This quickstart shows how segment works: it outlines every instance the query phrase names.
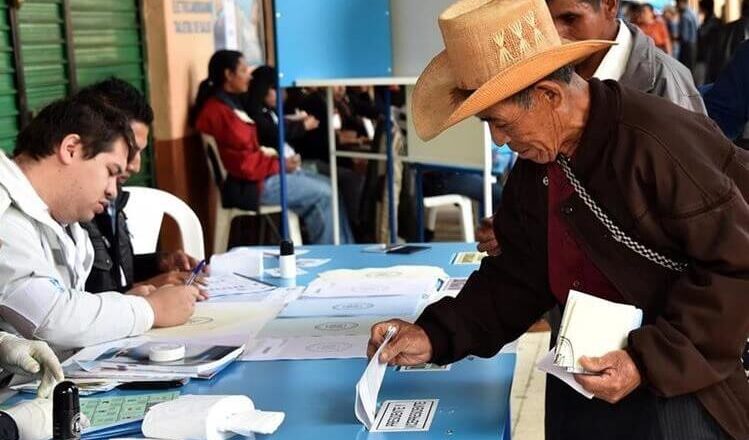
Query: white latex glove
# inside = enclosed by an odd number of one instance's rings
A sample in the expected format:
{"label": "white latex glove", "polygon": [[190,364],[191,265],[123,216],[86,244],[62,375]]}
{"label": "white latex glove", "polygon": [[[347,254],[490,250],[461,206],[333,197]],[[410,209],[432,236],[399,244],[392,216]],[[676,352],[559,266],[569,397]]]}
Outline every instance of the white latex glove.
{"label": "white latex glove", "polygon": [[[21,402],[14,406],[4,411],[11,416],[15,422],[19,431],[19,438],[22,440],[45,440],[50,439],[53,435],[52,417],[53,404],[51,399],[35,399]],[[81,412],[81,429],[84,430],[90,426],[90,420]]]}
{"label": "white latex glove", "polygon": [[13,373],[40,377],[41,382],[37,392],[39,397],[46,398],[50,395],[55,385],[64,379],[62,368],[55,354],[45,342],[39,341],[32,341],[20,338],[8,333],[0,332],[0,368]]}

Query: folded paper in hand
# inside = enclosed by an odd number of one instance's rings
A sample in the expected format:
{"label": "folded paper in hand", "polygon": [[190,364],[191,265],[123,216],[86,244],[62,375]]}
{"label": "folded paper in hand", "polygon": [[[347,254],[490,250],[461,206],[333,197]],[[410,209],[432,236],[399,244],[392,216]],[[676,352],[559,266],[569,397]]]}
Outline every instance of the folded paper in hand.
{"label": "folded paper in hand", "polygon": [[589,398],[593,397],[577,386],[571,374],[591,374],[582,367],[579,361],[582,356],[591,357],[600,357],[610,352],[626,348],[629,333],[642,325],[642,310],[630,305],[616,303],[571,289],[565,308],[556,345],[553,350],[553,364],[548,361],[551,354],[536,366],[543,371],[558,377]]}

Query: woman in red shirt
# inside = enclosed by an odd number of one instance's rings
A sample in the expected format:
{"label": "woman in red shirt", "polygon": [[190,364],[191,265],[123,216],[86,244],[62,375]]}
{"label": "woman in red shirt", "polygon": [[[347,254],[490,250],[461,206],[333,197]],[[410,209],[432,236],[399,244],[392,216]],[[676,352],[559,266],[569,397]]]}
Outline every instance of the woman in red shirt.
{"label": "woman in red shirt", "polygon": [[[219,50],[210,58],[208,78],[201,84],[193,114],[195,127],[201,132],[213,136],[217,142],[220,158],[230,178],[257,183],[259,203],[263,205],[280,204],[280,165],[277,151],[260,146],[255,123],[242,109],[237,95],[247,92],[252,72],[239,51]],[[300,216],[305,224],[310,241],[315,244],[333,244],[333,227],[331,203],[331,186],[328,178],[301,170],[301,158],[291,150],[285,157],[286,165],[287,199],[289,208]],[[340,208],[341,243],[353,242],[349,225],[343,207]]]}

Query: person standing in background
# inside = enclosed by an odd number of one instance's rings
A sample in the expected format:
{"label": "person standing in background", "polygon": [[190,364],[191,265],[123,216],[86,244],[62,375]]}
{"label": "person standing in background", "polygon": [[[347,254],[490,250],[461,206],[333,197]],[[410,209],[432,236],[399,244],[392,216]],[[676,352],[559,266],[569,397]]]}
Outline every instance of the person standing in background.
{"label": "person standing in background", "polygon": [[698,22],[695,14],[688,5],[688,0],[677,0],[677,6],[680,16],[678,30],[678,34],[680,49],[678,60],[693,72],[696,64],[697,58]]}
{"label": "person standing in background", "polygon": [[637,7],[635,16],[636,18],[635,24],[647,35],[652,38],[656,46],[667,54],[672,55],[671,38],[668,29],[665,23],[661,18],[657,17],[651,4],[644,4]]}
{"label": "person standing in background", "polygon": [[695,82],[699,85],[714,82],[720,70],[720,43],[723,25],[721,21],[714,13],[714,0],[701,0],[699,4],[700,12],[703,17],[702,22],[698,31],[698,41],[697,68],[695,74]]}

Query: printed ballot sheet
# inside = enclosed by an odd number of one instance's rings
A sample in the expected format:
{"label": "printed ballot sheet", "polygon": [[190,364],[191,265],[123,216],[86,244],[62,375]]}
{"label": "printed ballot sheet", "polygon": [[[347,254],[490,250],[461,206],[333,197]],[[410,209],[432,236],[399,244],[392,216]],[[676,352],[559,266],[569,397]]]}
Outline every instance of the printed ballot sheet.
{"label": "printed ballot sheet", "polygon": [[215,275],[205,278],[205,288],[211,299],[227,296],[255,294],[259,298],[265,298],[276,288],[274,286],[242,276],[234,274],[225,274],[223,275]]}
{"label": "printed ballot sheet", "polygon": [[173,327],[152,329],[144,334],[154,341],[211,343],[218,345],[239,345],[244,344],[249,336],[255,335],[262,329],[265,324],[276,317],[283,304],[278,302],[245,303],[241,302],[234,303],[224,302],[202,302],[196,304],[193,316],[183,325]]}
{"label": "printed ballot sheet", "polygon": [[365,425],[367,429],[371,429],[375,422],[375,418],[378,396],[387,367],[387,363],[380,362],[379,358],[381,353],[388,344],[396,332],[396,327],[390,327],[387,332],[383,342],[370,360],[361,378],[356,385],[355,414],[358,420]]}
{"label": "printed ballot sheet", "polygon": [[[363,335],[369,337],[372,326],[376,323],[398,317],[388,315],[384,316],[335,317],[289,318],[275,319],[267,324],[258,335],[259,338],[283,338],[309,336]],[[399,317],[406,320],[414,318]]]}
{"label": "printed ballot sheet", "polygon": [[381,297],[341,298],[301,298],[288,304],[279,316],[285,318],[339,316],[414,316],[423,299],[417,296],[383,296]]}
{"label": "printed ballot sheet", "polygon": [[440,267],[424,266],[413,266],[401,265],[382,268],[346,269],[340,269],[324,272],[311,282],[305,291],[304,296],[320,298],[345,297],[400,296],[424,296],[433,292],[436,288],[440,279],[446,278],[447,274]]}
{"label": "printed ballot sheet", "polygon": [[245,361],[296,360],[323,359],[340,359],[365,358],[369,335],[336,335],[332,336],[308,336],[286,337],[259,337],[250,342],[252,344],[239,359]]}

